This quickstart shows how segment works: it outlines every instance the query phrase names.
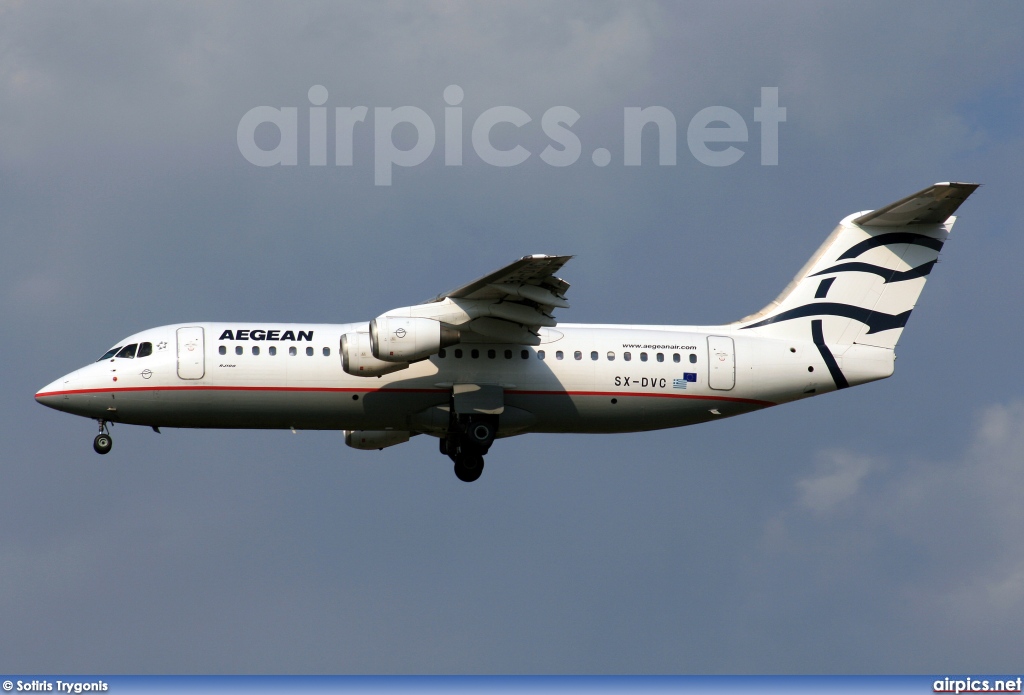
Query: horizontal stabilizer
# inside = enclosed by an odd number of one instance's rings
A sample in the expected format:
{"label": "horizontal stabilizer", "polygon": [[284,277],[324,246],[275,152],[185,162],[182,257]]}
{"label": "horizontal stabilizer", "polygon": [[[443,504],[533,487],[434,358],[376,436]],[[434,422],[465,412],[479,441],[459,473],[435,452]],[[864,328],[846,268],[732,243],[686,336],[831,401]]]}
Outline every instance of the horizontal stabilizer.
{"label": "horizontal stabilizer", "polygon": [[943,224],[973,192],[981,184],[948,182],[936,184],[891,204],[860,216],[853,220],[854,224],[865,226],[881,226],[890,227],[920,224]]}

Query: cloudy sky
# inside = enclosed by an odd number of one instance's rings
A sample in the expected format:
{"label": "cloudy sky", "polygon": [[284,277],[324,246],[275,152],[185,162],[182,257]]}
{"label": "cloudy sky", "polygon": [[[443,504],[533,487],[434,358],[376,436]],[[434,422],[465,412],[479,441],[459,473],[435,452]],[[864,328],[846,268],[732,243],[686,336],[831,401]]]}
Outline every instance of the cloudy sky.
{"label": "cloudy sky", "polygon": [[[975,672],[1019,669],[1024,616],[1024,392],[1020,377],[1024,129],[1024,6],[1016,2],[700,3],[27,3],[7,1],[0,4],[0,300],[4,341],[0,410],[6,434],[0,478],[0,671],[174,673],[632,673]],[[527,253],[576,254],[560,275],[573,284],[564,322],[726,323],[758,309],[775,296],[840,219],[948,179],[986,184],[959,210],[960,219],[899,346],[896,375],[883,382],[701,427],[633,435],[528,435],[497,443],[480,482],[463,485],[426,437],[377,453],[347,449],[339,433],[114,429],[114,452],[101,459],[90,448],[96,424],[35,405],[36,389],[95,358],[125,335],[156,325],[201,320],[340,322],[363,320],[449,289]],[[419,166],[394,167],[391,186],[375,186],[374,108],[416,106],[437,126],[437,145]],[[298,165],[255,167],[239,152],[237,125],[256,106],[298,108]],[[335,166],[333,127],[327,167],[309,165],[308,91],[323,85],[328,109],[365,106],[370,114],[354,129],[352,166]],[[708,167],[686,145],[690,120],[711,105],[733,109],[750,129],[737,164]],[[657,141],[645,138],[640,166],[623,166],[624,108],[667,108],[678,122],[677,162],[659,167]],[[531,156],[517,167],[490,167],[470,147],[471,126],[486,109],[516,106],[532,121],[493,129],[496,148],[525,147]],[[557,105],[575,109],[582,155],[569,167],[545,164],[542,115]],[[763,167],[755,113],[764,87],[777,88],[788,118],[779,127],[779,164]],[[444,166],[444,89],[463,89],[464,165]],[[408,123],[393,130],[396,147],[411,148],[417,132]],[[276,145],[276,130],[262,125],[252,137],[265,149]],[[591,161],[598,147],[612,153],[607,167]]]}

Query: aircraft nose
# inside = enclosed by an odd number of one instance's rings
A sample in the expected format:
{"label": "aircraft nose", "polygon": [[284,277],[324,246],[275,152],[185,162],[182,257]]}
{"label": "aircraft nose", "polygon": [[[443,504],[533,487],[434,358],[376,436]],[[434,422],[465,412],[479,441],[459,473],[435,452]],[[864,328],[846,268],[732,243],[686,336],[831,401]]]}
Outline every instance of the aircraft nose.
{"label": "aircraft nose", "polygon": [[61,410],[61,404],[64,402],[67,392],[73,387],[75,371],[48,384],[35,393],[35,398],[37,402],[45,406]]}

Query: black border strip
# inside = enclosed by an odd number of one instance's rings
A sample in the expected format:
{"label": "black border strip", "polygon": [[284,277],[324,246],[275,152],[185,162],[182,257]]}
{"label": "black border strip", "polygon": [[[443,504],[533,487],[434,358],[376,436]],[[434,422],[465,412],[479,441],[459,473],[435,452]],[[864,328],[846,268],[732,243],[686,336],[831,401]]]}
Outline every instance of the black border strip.
{"label": "black border strip", "polygon": [[817,347],[838,389],[848,388],[849,384],[841,370],[834,356],[826,344],[823,336],[822,319],[816,319],[811,322],[812,334],[812,340]]}
{"label": "black border strip", "polygon": [[929,275],[936,261],[929,261],[919,266],[903,271],[890,270],[870,264],[859,262],[854,262],[836,265],[808,276],[813,277],[836,272],[862,272],[871,273],[883,278],[886,284],[893,282],[901,282]]}
{"label": "black border strip", "polygon": [[787,310],[758,322],[742,327],[742,329],[749,329],[804,317],[819,315],[831,315],[844,317],[859,321],[869,327],[868,334],[872,334],[883,331],[898,328],[903,328],[906,324],[912,310],[908,310],[898,315],[892,315],[842,303],[828,302],[821,302],[807,304]]}
{"label": "black border strip", "polygon": [[856,257],[869,250],[881,246],[898,243],[905,243],[923,246],[939,251],[943,245],[943,241],[932,237],[910,232],[899,232],[883,234],[869,238],[855,245],[842,254],[837,260],[843,260]]}

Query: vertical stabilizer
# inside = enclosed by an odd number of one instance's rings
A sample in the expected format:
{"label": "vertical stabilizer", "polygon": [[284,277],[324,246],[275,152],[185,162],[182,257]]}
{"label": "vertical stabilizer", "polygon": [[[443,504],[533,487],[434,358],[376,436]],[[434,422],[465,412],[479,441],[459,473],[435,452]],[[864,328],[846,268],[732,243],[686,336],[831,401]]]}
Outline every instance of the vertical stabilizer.
{"label": "vertical stabilizer", "polygon": [[[896,345],[956,218],[951,215],[979,185],[966,183],[939,183],[875,211],[856,213],[845,218],[777,299],[758,312],[739,321],[738,326],[757,335],[812,341],[819,347],[826,362],[852,350],[851,356],[874,352],[871,348],[892,351]],[[838,387],[844,387],[842,372],[837,365],[833,373]]]}

